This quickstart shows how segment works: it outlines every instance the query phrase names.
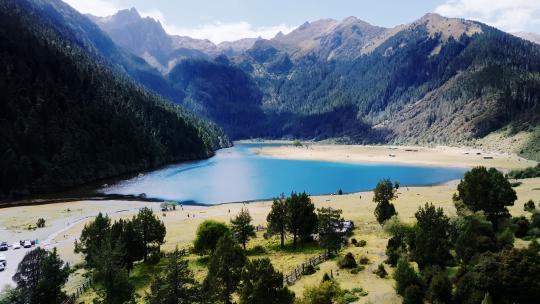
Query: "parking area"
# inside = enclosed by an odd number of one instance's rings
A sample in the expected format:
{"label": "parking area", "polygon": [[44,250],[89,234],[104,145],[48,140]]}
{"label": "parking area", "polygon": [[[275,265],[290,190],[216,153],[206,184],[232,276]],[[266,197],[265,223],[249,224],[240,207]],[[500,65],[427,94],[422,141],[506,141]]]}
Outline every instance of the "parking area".
{"label": "parking area", "polygon": [[9,244],[8,251],[0,251],[0,255],[5,255],[7,264],[4,271],[0,271],[0,289],[4,287],[5,285],[9,285],[13,286],[14,282],[12,281],[12,277],[15,273],[19,262],[21,261],[25,254],[25,253],[34,248],[35,247],[29,248],[25,248],[21,246],[19,249],[13,249],[13,244]]}

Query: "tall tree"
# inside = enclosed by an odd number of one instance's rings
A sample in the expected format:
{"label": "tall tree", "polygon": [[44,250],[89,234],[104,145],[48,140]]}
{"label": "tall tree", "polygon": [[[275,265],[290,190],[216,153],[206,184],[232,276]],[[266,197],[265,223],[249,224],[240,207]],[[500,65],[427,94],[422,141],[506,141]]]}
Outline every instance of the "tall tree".
{"label": "tall tree", "polygon": [[417,221],[417,228],[415,234],[415,245],[411,252],[412,257],[418,264],[420,269],[432,265],[445,266],[451,259],[449,237],[449,219],[444,213],[442,208],[437,208],[432,204],[427,204],[419,209],[415,214]]}
{"label": "tall tree", "polygon": [[505,217],[509,215],[507,206],[512,206],[517,198],[516,194],[510,183],[501,172],[493,168],[488,170],[484,167],[476,167],[466,173],[457,188],[458,194],[455,199],[461,201],[469,209],[475,212],[480,210],[485,212],[488,218],[493,224],[496,232],[498,228],[498,222],[501,217]]}
{"label": "tall tree", "polygon": [[133,218],[133,226],[135,231],[140,235],[143,246],[143,260],[147,262],[148,254],[153,248],[159,252],[160,245],[163,244],[166,232],[165,225],[156,217],[151,209],[147,207],[140,209],[138,214]]}
{"label": "tall tree", "polygon": [[59,304],[63,303],[67,295],[63,292],[63,288],[69,276],[69,266],[60,259],[55,247],[51,253],[39,247],[27,253],[19,264],[16,272],[13,278],[17,285],[18,292],[16,293],[23,299],[21,303],[38,304]]}
{"label": "tall tree", "polygon": [[390,202],[397,198],[397,191],[399,188],[399,183],[393,183],[388,179],[384,179],[379,181],[374,190],[373,201],[377,203],[375,210],[375,216],[378,222],[382,224],[393,216],[397,214],[394,205]]}
{"label": "tall tree", "polygon": [[256,236],[255,231],[255,227],[251,224],[252,218],[247,208],[242,208],[239,214],[231,220],[231,229],[235,238],[240,242],[246,251],[246,244],[249,239]]}
{"label": "tall tree", "polygon": [[274,198],[273,201],[270,213],[267,216],[267,230],[269,234],[278,234],[280,237],[280,245],[282,249],[284,246],[284,242],[286,233],[287,215],[287,211],[286,200],[283,195],[278,198]]}
{"label": "tall tree", "polygon": [[88,224],[84,226],[79,239],[75,241],[75,253],[82,253],[88,266],[92,267],[96,266],[91,263],[96,260],[92,255],[97,252],[102,246],[102,244],[106,237],[109,232],[111,224],[110,218],[106,215],[105,216],[100,212],[93,221]]}
{"label": "tall tree", "polygon": [[342,211],[328,207],[329,208],[322,208],[318,209],[318,226],[317,228],[319,236],[319,242],[322,248],[324,248],[329,252],[337,252],[341,246],[343,239],[343,234],[341,231],[343,227],[343,219],[341,216]]}
{"label": "tall tree", "polygon": [[66,298],[66,294],[63,290],[64,285],[67,283],[70,271],[69,267],[58,255],[55,247],[52,252],[47,252],[47,253],[40,266],[41,270],[37,288],[37,300],[33,303],[48,304],[58,304],[63,303]]}
{"label": "tall tree", "polygon": [[208,252],[212,253],[215,249],[219,240],[225,235],[231,233],[229,227],[225,223],[219,222],[212,220],[204,220],[198,227],[196,233],[196,237],[194,241],[194,247],[195,251],[202,254]]}
{"label": "tall tree", "polygon": [[134,286],[129,282],[127,270],[123,266],[124,248],[120,242],[114,242],[109,235],[102,243],[101,248],[92,255],[94,259],[93,263],[96,267],[94,273],[94,281],[101,283],[97,285],[97,292],[100,298],[98,302],[105,304],[122,304],[133,299],[134,293]]}
{"label": "tall tree", "polygon": [[492,223],[484,218],[476,215],[470,215],[459,219],[461,222],[457,229],[457,237],[454,243],[455,245],[456,258],[463,263],[468,263],[471,259],[477,255],[488,251],[495,252],[498,250],[497,238],[494,232]]}
{"label": "tall tree", "polygon": [[317,226],[317,216],[315,212],[315,208],[309,196],[305,192],[298,194],[293,192],[290,197],[286,199],[287,215],[287,221],[286,225],[288,232],[292,234],[293,238],[293,245],[296,246],[298,237],[302,240],[307,239],[315,230]]}
{"label": "tall tree", "polygon": [[283,276],[281,272],[276,271],[268,258],[258,259],[252,261],[248,261],[242,270],[241,281],[238,292],[240,300],[239,304],[249,304],[253,303],[264,304],[292,304],[294,301],[294,293],[290,291],[287,287],[283,285]]}
{"label": "tall tree", "polygon": [[193,272],[189,269],[187,260],[184,259],[181,252],[176,248],[175,250],[167,255],[167,262],[164,274],[155,277],[150,287],[150,292],[146,294],[145,301],[149,304],[183,304],[200,303],[201,301],[200,287],[198,283],[194,278]]}
{"label": "tall tree", "polygon": [[210,259],[207,276],[203,283],[203,289],[213,298],[212,302],[219,303],[223,303],[227,304],[231,303],[231,294],[236,291],[239,281],[240,283],[242,269],[246,261],[246,257],[244,252],[240,246],[238,245],[230,234],[225,234],[218,242],[217,246]]}

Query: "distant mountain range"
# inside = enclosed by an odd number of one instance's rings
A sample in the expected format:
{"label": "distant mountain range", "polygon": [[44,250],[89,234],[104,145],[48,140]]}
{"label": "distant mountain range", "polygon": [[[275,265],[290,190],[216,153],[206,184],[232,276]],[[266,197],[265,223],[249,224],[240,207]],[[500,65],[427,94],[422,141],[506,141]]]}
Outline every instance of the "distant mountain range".
{"label": "distant mountain range", "polygon": [[112,16],[101,17],[86,15],[92,20],[116,42],[120,46],[134,54],[144,59],[150,64],[162,72],[167,73],[180,61],[187,58],[200,58],[207,59],[222,54],[230,56],[238,55],[252,46],[257,39],[255,38],[242,39],[238,41],[230,42],[224,42],[217,45],[208,40],[190,38],[190,37],[174,35],[168,35],[163,28],[159,21],[149,17],[143,18],[135,8],[120,11]]}
{"label": "distant mountain range", "polygon": [[516,134],[525,139],[518,144],[501,149],[517,151],[528,157],[540,159],[540,145],[533,140],[540,135],[540,46],[516,37],[534,41],[534,35],[518,34],[514,36],[478,22],[448,18],[435,14],[428,14],[413,22],[392,28],[375,26],[353,17],[340,20],[326,19],[305,23],[286,35],[280,33],[271,39],[244,40],[215,45],[208,41],[167,35],[159,23],[150,18],[141,18],[134,8],[106,18],[92,18],[116,42],[130,52],[144,58],[163,73],[164,77],[183,97],[181,103],[194,112],[217,122],[234,138],[256,137],[321,139],[336,138],[346,142],[375,143],[382,142],[417,144],[475,144],[477,140],[495,132],[510,138]]}

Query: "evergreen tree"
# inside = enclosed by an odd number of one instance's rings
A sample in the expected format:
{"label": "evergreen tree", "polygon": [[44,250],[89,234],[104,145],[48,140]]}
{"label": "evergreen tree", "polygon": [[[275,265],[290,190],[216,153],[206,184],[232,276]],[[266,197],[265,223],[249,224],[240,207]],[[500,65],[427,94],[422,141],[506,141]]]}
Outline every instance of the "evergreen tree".
{"label": "evergreen tree", "polygon": [[17,285],[17,290],[14,294],[18,297],[13,303],[18,302],[32,304],[60,304],[64,302],[66,298],[63,288],[69,276],[69,266],[60,259],[55,247],[51,253],[39,247],[26,253],[23,259],[19,264],[16,272],[13,278]]}
{"label": "evergreen tree", "polygon": [[273,199],[271,210],[267,217],[267,230],[270,235],[274,234],[278,234],[280,237],[280,245],[282,249],[284,246],[284,242],[286,233],[287,215],[287,209],[286,200],[283,194],[281,197]]}
{"label": "evergreen tree", "polygon": [[408,261],[407,261],[405,257],[401,257],[398,261],[396,269],[393,275],[394,280],[396,281],[396,290],[399,295],[404,295],[406,290],[409,286],[416,285],[421,285],[421,281],[420,278],[416,272],[410,265]]}
{"label": "evergreen tree", "polygon": [[239,304],[249,304],[253,303],[264,304],[292,304],[294,301],[294,293],[289,290],[286,286],[283,286],[283,276],[281,272],[276,271],[268,258],[258,259],[252,261],[248,261],[242,270],[241,281],[238,292],[240,300]]}
{"label": "evergreen tree", "polygon": [[318,226],[319,242],[321,247],[326,249],[329,253],[338,251],[343,241],[343,234],[341,231],[343,227],[343,219],[341,216],[342,210],[337,210],[329,207],[327,208],[322,208],[318,209]]}
{"label": "evergreen tree", "polygon": [[150,208],[144,208],[140,209],[138,214],[133,218],[133,228],[135,232],[139,235],[142,242],[143,257],[144,261],[147,261],[148,253],[155,249],[158,253],[161,244],[163,244],[166,231],[165,227],[162,221],[160,221]]}
{"label": "evergreen tree", "polygon": [[255,227],[251,224],[252,220],[248,209],[242,208],[240,212],[236,217],[231,220],[231,229],[235,238],[240,242],[246,251],[246,244],[249,239],[256,236],[255,231]]}
{"label": "evergreen tree", "polygon": [[150,292],[146,294],[145,301],[149,304],[182,304],[201,303],[201,298],[200,287],[198,283],[194,278],[193,272],[189,269],[187,260],[184,259],[177,247],[173,252],[167,254],[167,261],[164,273],[165,274],[156,276],[150,286]]}
{"label": "evergreen tree", "polygon": [[109,231],[111,225],[109,217],[106,214],[105,216],[100,212],[93,221],[85,225],[81,233],[81,235],[78,241],[75,241],[75,253],[82,253],[84,256],[86,262],[89,267],[96,267],[92,262],[96,260],[93,256],[94,253],[98,252],[102,245]]}
{"label": "evergreen tree", "polygon": [[473,211],[484,211],[487,217],[493,224],[497,232],[499,219],[509,216],[507,206],[512,206],[517,198],[516,194],[510,183],[501,172],[493,168],[488,170],[484,167],[476,167],[466,173],[464,177],[459,184],[457,188],[458,192],[456,199],[462,201],[466,207]]}
{"label": "evergreen tree", "polygon": [[314,232],[317,226],[317,216],[315,213],[315,208],[309,196],[305,193],[298,194],[293,192],[286,200],[287,214],[287,221],[286,226],[288,231],[293,237],[293,245],[297,246],[297,239],[305,240]]}
{"label": "evergreen tree", "polygon": [[91,256],[95,259],[92,264],[95,265],[94,278],[97,283],[97,292],[99,297],[98,302],[105,304],[122,304],[133,299],[134,293],[134,287],[129,281],[127,270],[123,266],[123,259],[125,255],[125,248],[117,241],[115,244],[109,235],[102,243],[101,248]]}
{"label": "evergreen tree", "polygon": [[449,237],[449,220],[442,209],[426,203],[425,208],[420,208],[415,214],[417,221],[417,228],[415,234],[415,246],[411,251],[411,256],[418,263],[420,270],[427,266],[434,265],[445,266],[451,259]]}
{"label": "evergreen tree", "polygon": [[397,214],[394,205],[390,202],[397,198],[397,191],[399,188],[399,183],[392,184],[392,182],[388,179],[384,179],[379,181],[374,190],[374,194],[373,201],[377,203],[375,210],[375,216],[378,222],[382,224],[393,216]]}
{"label": "evergreen tree", "polygon": [[230,234],[225,234],[218,242],[217,246],[210,259],[207,276],[203,283],[203,290],[212,298],[214,303],[231,304],[231,294],[236,291],[241,278],[242,269],[247,260],[244,252],[241,247],[237,244]]}

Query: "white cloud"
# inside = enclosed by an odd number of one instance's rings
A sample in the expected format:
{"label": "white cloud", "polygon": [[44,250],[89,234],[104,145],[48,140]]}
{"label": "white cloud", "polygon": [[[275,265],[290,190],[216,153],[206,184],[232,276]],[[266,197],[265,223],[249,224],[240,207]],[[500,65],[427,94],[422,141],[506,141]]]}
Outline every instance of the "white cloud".
{"label": "white cloud", "polygon": [[510,32],[521,31],[526,29],[531,26],[540,22],[540,0],[447,0],[445,3],[437,7],[435,12],[448,17],[459,17],[469,19],[477,20],[496,27]]}
{"label": "white cloud", "polygon": [[168,33],[200,39],[207,39],[215,43],[219,43],[225,41],[232,41],[244,38],[254,38],[258,37],[267,38],[272,38],[280,31],[286,34],[292,31],[295,27],[282,24],[274,26],[262,27],[255,27],[244,21],[240,22],[228,23],[217,21],[213,21],[213,22],[192,28],[186,27],[180,27],[164,25],[164,27]]}
{"label": "white cloud", "polygon": [[[187,27],[175,25],[165,18],[163,12],[158,9],[149,9],[140,11],[141,16],[146,17],[151,17],[160,21],[165,30],[170,34],[185,36],[200,39],[207,39],[215,43],[219,43],[225,41],[232,41],[244,38],[254,38],[258,37],[267,38],[271,38],[281,31],[286,34],[292,31],[295,27],[284,24],[270,26],[256,27],[245,21],[235,22],[224,22],[218,21],[210,16],[204,16],[201,19],[204,23],[198,26],[192,27]],[[88,13],[98,16],[109,16],[115,14],[118,10],[123,9],[118,3],[113,0],[62,0],[84,14]]]}
{"label": "white cloud", "polygon": [[205,16],[205,24],[193,27],[184,27],[175,25],[168,22],[161,11],[157,9],[144,10],[139,13],[146,17],[148,16],[160,21],[167,33],[175,35],[186,36],[199,39],[207,39],[217,44],[224,41],[232,41],[244,38],[254,38],[258,37],[267,38],[272,38],[280,31],[286,34],[297,28],[294,26],[290,26],[283,24],[272,26],[254,27],[249,23],[244,21],[236,22],[223,22],[215,20],[209,16]]}
{"label": "white cloud", "polygon": [[86,14],[88,13],[97,16],[107,16],[111,15],[123,8],[113,1],[107,0],[62,0],[77,10],[81,13]]}

